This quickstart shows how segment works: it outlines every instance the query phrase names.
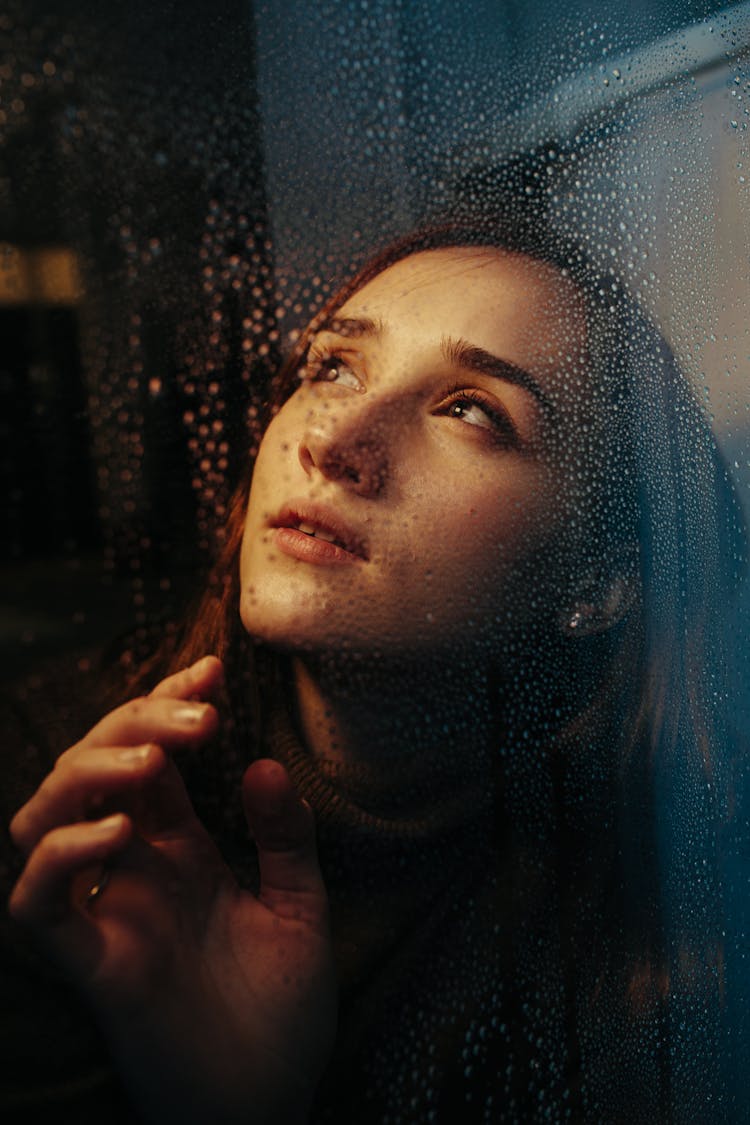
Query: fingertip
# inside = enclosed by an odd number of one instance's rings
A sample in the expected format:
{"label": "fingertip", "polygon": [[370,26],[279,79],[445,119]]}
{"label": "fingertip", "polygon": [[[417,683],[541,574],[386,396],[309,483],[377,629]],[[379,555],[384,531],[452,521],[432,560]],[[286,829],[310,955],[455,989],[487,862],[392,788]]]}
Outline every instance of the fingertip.
{"label": "fingertip", "polygon": [[192,699],[200,700],[207,696],[217,695],[224,687],[224,666],[220,659],[212,654],[207,654],[194,662],[162,679],[153,689],[150,694],[155,697],[172,697],[185,700]]}
{"label": "fingertip", "polygon": [[206,709],[200,723],[203,738],[208,739],[213,738],[219,731],[221,721],[219,713],[215,705],[207,702],[205,706]]}
{"label": "fingertip", "polygon": [[22,810],[19,809],[12,817],[8,824],[8,832],[12,841],[16,847],[20,847],[20,830]]}
{"label": "fingertip", "polygon": [[287,803],[291,797],[297,796],[287,771],[283,765],[274,759],[264,758],[255,761],[247,768],[243,781],[243,790],[254,806],[260,802],[260,810],[269,812]]}
{"label": "fingertip", "polygon": [[272,759],[260,759],[249,767],[243,780],[243,801],[250,830],[257,842],[269,843],[278,839],[299,840],[306,838],[314,827],[314,819],[309,804],[301,800],[287,771],[282,764]]}
{"label": "fingertip", "polygon": [[289,780],[287,769],[281,763],[274,759],[270,758],[260,758],[251,763],[245,774],[246,778],[252,777],[255,780],[262,780],[270,782],[282,783]]}
{"label": "fingertip", "polygon": [[225,683],[224,666],[221,660],[213,654],[208,654],[197,661],[190,667],[189,671],[191,678],[195,683],[195,691],[202,693],[214,693],[223,688]]}
{"label": "fingertip", "polygon": [[125,813],[118,812],[107,816],[99,820],[89,822],[92,828],[96,829],[103,834],[111,836],[119,834],[124,828],[129,827],[131,823],[129,818]]}
{"label": "fingertip", "polygon": [[134,830],[134,826],[130,816],[122,812],[116,812],[100,819],[86,822],[86,828],[89,834],[92,854],[95,858],[105,860],[120,852],[130,843]]}

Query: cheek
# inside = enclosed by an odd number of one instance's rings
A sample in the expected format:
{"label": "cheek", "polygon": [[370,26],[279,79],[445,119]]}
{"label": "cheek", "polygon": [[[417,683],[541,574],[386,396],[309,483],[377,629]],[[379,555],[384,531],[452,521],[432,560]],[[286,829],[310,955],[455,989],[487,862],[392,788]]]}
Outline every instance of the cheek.
{"label": "cheek", "polygon": [[259,522],[263,517],[265,509],[274,501],[279,483],[288,478],[295,463],[297,446],[292,441],[289,434],[289,427],[284,425],[285,420],[280,412],[267,428],[260,444],[253,471],[249,495],[246,525]]}
{"label": "cheek", "polygon": [[558,492],[549,476],[541,471],[514,478],[511,472],[501,486],[494,480],[485,480],[480,488],[453,488],[434,514],[424,538],[422,557],[429,566],[434,584],[445,590],[461,588],[467,596],[488,611],[495,601],[506,609],[523,613],[523,606],[537,593],[546,603],[555,598],[558,548],[563,536],[563,514]]}
{"label": "cheek", "polygon": [[274,462],[275,458],[267,456],[271,450],[271,445],[264,436],[254,468],[248,498],[244,521],[240,555],[240,572],[243,577],[251,565],[253,557],[257,557],[262,527],[273,505],[273,497],[270,485],[271,478],[266,470],[266,466]]}
{"label": "cheek", "polygon": [[257,455],[253,477],[253,482],[257,479],[262,483],[273,477],[274,471],[278,472],[281,462],[289,455],[290,443],[287,431],[289,427],[284,425],[285,419],[284,414],[281,410],[268,426],[261,441]]}
{"label": "cheek", "polygon": [[466,472],[461,478],[456,478],[440,498],[440,511],[435,514],[435,524],[448,530],[459,552],[473,545],[478,553],[495,550],[510,558],[535,550],[546,540],[556,524],[560,509],[558,482],[545,468],[507,463],[500,474],[480,476]]}

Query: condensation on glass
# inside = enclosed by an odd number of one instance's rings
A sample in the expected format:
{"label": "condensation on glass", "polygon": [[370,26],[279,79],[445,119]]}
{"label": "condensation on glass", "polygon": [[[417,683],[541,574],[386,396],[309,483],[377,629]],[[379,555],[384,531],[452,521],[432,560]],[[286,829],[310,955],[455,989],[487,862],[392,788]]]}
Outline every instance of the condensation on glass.
{"label": "condensation on glass", "polygon": [[[728,470],[736,538],[726,537],[700,486],[713,470],[705,432],[690,454],[690,428],[701,425],[679,386],[643,394],[639,423],[649,436],[640,468],[661,539],[641,549],[688,558],[682,590],[699,579],[711,612],[691,675],[712,718],[703,759],[678,759],[690,716],[673,714],[650,771],[653,860],[659,870],[664,947],[671,965],[658,1018],[643,1017],[629,1082],[657,1089],[665,1121],[743,1121],[750,1110],[744,1079],[750,1060],[747,948],[750,939],[746,735],[750,711],[740,518],[750,484],[750,65],[750,5],[676,4],[411,4],[390,0],[312,6],[300,3],[131,4],[125,9],[11,0],[0,14],[0,417],[4,514],[2,650],[9,676],[41,677],[60,658],[89,670],[92,650],[126,635],[120,659],[132,669],[184,612],[185,598],[221,539],[229,498],[253,447],[270,380],[311,316],[371,251],[449,207],[471,209],[501,168],[533,169],[515,188],[543,200],[545,221],[586,248],[615,304],[623,288],[654,319],[710,422]],[[591,1119],[624,1120],[626,1089],[607,1062],[621,1028],[607,1025],[606,986],[591,1009],[571,998],[531,940],[520,953],[518,1003],[525,1036],[538,1039],[538,1099],[553,1121],[566,1116],[554,1060],[573,1024],[588,1078]],[[508,768],[511,808],[530,866],[558,828],[544,813],[556,778],[516,752]],[[430,1120],[409,1083],[408,1059],[390,1061],[391,1120]],[[597,786],[597,762],[582,756],[565,781],[582,809]],[[671,508],[662,489],[674,457],[692,458],[689,494]],[[711,601],[717,542],[737,589],[720,606]],[[665,602],[653,606],[654,618],[683,634],[697,624]],[[481,1022],[467,1030],[467,1087],[487,1029]],[[636,324],[631,346],[658,364]],[[665,446],[669,432],[684,444],[676,454]],[[661,650],[661,674],[675,649]]]}

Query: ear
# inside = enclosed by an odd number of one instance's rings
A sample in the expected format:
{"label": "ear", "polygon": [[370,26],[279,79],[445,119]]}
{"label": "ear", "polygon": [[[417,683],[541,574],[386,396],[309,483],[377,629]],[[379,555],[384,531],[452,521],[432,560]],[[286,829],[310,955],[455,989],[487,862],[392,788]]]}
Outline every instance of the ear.
{"label": "ear", "polygon": [[606,558],[598,560],[583,572],[574,582],[572,592],[561,610],[559,620],[561,631],[569,637],[583,637],[603,633],[617,625],[625,619],[638,598],[640,590],[639,565],[639,548],[637,542],[620,547]]}

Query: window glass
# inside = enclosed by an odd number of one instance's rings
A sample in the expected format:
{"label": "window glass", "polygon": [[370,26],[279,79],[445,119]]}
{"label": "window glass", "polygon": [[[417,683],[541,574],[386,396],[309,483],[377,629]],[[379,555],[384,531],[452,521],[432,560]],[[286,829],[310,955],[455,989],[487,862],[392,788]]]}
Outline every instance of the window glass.
{"label": "window glass", "polygon": [[[217,751],[185,762],[186,786],[241,886],[257,888],[258,871],[241,812],[240,778],[252,756],[278,756],[315,812],[340,986],[339,1034],[316,1078],[313,1121],[593,1120],[745,1121],[748,1114],[748,879],[746,530],[750,461],[750,149],[750,3],[528,3],[227,1],[100,6],[85,1],[9,0],[0,14],[0,390],[3,610],[0,645],[7,675],[4,820],[37,789],[53,759],[120,700],[150,688],[168,667],[220,649],[231,678]],[[113,1113],[134,1121],[118,1064],[83,1002],[6,922],[12,1001],[0,1029],[12,1072],[9,1112]],[[402,739],[410,753],[363,760],[345,752],[344,704],[369,684],[372,742]],[[304,710],[324,667],[342,724],[318,764]],[[300,551],[348,555],[348,564],[299,593]],[[271,531],[309,536],[287,572],[266,545]],[[261,447],[246,526],[264,547],[238,549],[251,468]],[[5,894],[20,874],[18,850],[5,844]],[[343,497],[337,515],[299,507]]]}

